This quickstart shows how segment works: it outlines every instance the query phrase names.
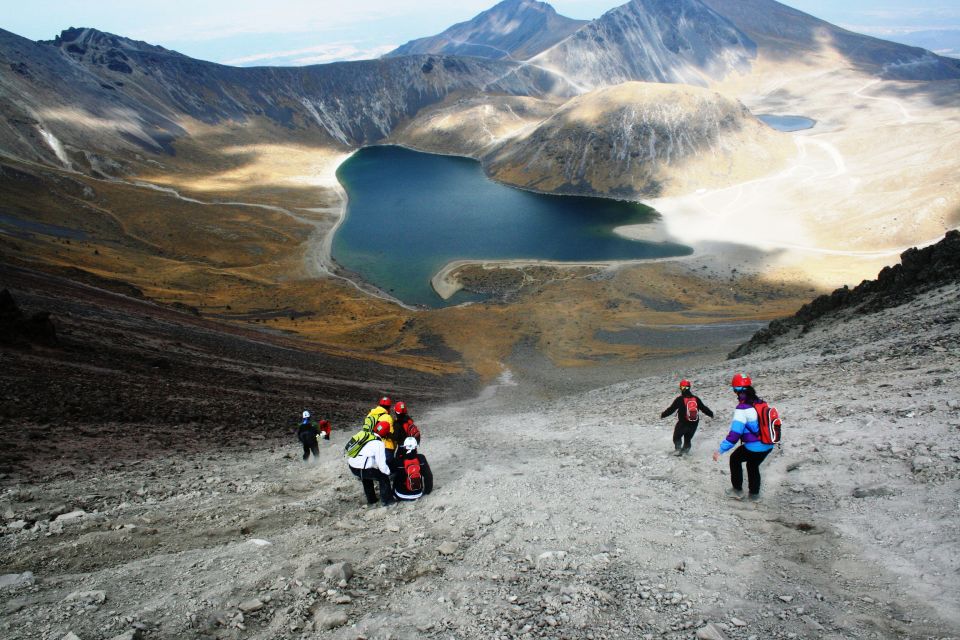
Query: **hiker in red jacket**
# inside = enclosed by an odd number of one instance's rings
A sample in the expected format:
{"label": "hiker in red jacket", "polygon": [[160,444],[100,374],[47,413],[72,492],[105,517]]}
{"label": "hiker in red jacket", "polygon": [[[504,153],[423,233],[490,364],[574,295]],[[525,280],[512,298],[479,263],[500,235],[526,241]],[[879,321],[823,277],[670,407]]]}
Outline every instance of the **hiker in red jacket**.
{"label": "hiker in red jacket", "polygon": [[396,416],[394,422],[394,437],[398,445],[402,444],[408,437],[413,437],[419,446],[421,438],[421,433],[419,429],[407,412],[407,407],[404,401],[399,401],[394,404],[394,411]]}
{"label": "hiker in red jacket", "polygon": [[331,425],[329,421],[325,419],[321,419],[318,424],[318,433],[321,438],[326,440],[330,440],[331,430]]}
{"label": "hiker in red jacket", "polygon": [[675,447],[675,455],[681,456],[690,452],[692,439],[699,425],[700,411],[713,419],[714,414],[702,401],[702,400],[691,392],[691,384],[688,380],[684,379],[679,382],[680,394],[666,410],[661,413],[661,418],[665,418],[676,412],[678,416],[673,435],[673,440]]}

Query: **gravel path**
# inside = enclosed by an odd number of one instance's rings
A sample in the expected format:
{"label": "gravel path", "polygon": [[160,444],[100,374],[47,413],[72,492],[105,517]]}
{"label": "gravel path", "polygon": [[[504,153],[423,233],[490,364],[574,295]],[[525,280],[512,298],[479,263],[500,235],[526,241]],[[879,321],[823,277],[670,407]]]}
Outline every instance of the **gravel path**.
{"label": "gravel path", "polygon": [[[658,418],[671,399],[676,376],[666,372],[551,400],[507,377],[478,398],[420,415],[412,405],[437,482],[435,493],[416,503],[385,508],[365,508],[359,483],[346,472],[338,440],[322,447],[319,464],[302,465],[295,441],[228,455],[198,454],[116,465],[86,478],[11,486],[0,497],[7,532],[0,539],[1,635],[6,638],[229,638],[745,638],[943,638],[960,636],[960,536],[957,504],[960,439],[960,333],[958,288],[951,285],[910,304],[839,322],[733,362],[715,359],[687,375],[718,418],[703,421],[689,457],[672,456],[671,421]],[[733,399],[725,384],[734,370],[745,370],[786,417],[785,444],[764,463],[764,496],[758,504],[725,499],[727,467],[708,458],[726,432]]]}

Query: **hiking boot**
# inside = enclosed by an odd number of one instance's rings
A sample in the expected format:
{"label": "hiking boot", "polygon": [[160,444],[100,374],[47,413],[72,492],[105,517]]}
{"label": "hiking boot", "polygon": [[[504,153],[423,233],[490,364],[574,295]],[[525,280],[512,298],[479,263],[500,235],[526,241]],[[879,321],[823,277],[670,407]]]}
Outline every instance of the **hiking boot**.
{"label": "hiking boot", "polygon": [[744,493],[742,489],[736,489],[731,487],[725,490],[725,495],[732,498],[740,500],[743,498]]}
{"label": "hiking boot", "polygon": [[685,447],[681,449],[681,455],[686,455],[690,453],[691,448],[689,447]]}
{"label": "hiking boot", "polygon": [[760,499],[760,494],[758,493],[749,493],[747,496],[747,500],[750,501],[759,501]]}
{"label": "hiking boot", "polygon": [[680,457],[684,454],[683,453],[682,449],[678,448],[674,450],[676,451],[675,452],[674,454],[676,457]]}

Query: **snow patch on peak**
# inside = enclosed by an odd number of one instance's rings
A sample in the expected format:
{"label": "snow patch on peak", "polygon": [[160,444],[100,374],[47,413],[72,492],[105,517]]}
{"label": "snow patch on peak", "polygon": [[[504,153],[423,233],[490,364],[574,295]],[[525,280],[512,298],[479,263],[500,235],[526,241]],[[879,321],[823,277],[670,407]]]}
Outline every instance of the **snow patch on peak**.
{"label": "snow patch on peak", "polygon": [[50,132],[39,126],[36,127],[40,135],[63,165],[69,169],[73,169],[72,164],[61,141]]}

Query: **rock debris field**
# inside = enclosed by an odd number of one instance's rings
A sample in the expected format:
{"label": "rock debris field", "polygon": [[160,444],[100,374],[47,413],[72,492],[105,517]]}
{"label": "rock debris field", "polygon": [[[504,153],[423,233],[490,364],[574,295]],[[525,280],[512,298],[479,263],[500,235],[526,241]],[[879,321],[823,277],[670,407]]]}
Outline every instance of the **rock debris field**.
{"label": "rock debris field", "polygon": [[[698,371],[669,371],[591,391],[548,401],[519,383],[504,382],[476,399],[416,414],[436,480],[435,492],[416,503],[368,508],[339,451],[349,434],[337,430],[315,465],[303,465],[295,440],[267,441],[261,449],[224,453],[193,453],[113,466],[75,479],[6,485],[0,498],[4,529],[0,542],[0,636],[14,639],[255,638],[411,639],[416,638],[954,638],[960,636],[960,503],[960,333],[958,287],[951,283],[898,307],[819,324],[799,338],[774,342],[737,361],[706,356]],[[713,463],[709,456],[727,431],[734,398],[725,384],[738,369],[751,373],[759,392],[780,408],[786,419],[784,445],[763,464],[763,500],[752,504],[726,498],[727,462]],[[670,420],[658,419],[683,374],[718,416],[703,421],[689,457],[673,457]]]}

